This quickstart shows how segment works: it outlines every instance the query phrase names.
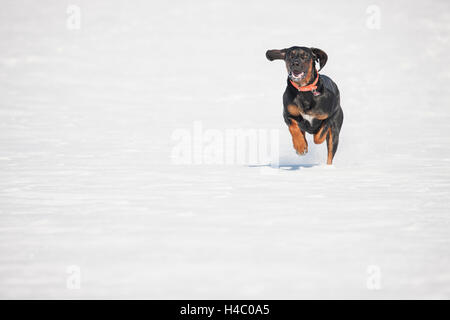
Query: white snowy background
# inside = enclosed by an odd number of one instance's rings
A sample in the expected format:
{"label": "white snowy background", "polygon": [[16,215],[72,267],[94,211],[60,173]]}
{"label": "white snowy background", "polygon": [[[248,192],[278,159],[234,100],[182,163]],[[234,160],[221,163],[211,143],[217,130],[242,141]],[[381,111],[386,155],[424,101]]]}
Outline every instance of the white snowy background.
{"label": "white snowy background", "polygon": [[[1,0],[0,5],[0,298],[116,298],[201,299],[396,298],[450,298],[450,114],[449,67],[450,1],[237,1],[127,1],[85,0],[61,1]],[[283,121],[281,97],[285,87],[286,72],[282,61],[267,62],[264,51],[294,45],[319,47],[328,53],[329,61],[321,72],[331,77],[340,88],[345,118],[334,166],[326,166],[326,147],[311,143],[307,157],[298,157],[292,148],[289,133]],[[174,131],[192,131],[196,121],[205,129],[279,130],[279,168],[241,164],[174,164]],[[80,29],[71,27],[73,15],[71,4],[80,9]],[[373,8],[380,11],[379,29],[373,26]]]}

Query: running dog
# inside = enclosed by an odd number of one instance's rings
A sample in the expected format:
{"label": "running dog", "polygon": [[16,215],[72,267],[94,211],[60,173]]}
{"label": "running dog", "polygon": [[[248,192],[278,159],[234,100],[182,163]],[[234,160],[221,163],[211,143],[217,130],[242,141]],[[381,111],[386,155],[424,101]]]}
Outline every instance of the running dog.
{"label": "running dog", "polygon": [[[284,111],[283,116],[291,134],[294,148],[299,155],[305,155],[309,149],[305,136],[305,132],[314,135],[314,143],[321,144],[326,140],[328,153],[327,164],[331,165],[339,143],[339,135],[343,120],[343,112],[340,105],[340,94],[337,85],[328,77],[318,73],[326,64],[328,57],[321,49],[296,46],[279,50],[268,50],[266,54],[267,60],[285,60],[288,75],[287,86],[283,96]],[[315,62],[319,63],[320,68],[316,71]]]}

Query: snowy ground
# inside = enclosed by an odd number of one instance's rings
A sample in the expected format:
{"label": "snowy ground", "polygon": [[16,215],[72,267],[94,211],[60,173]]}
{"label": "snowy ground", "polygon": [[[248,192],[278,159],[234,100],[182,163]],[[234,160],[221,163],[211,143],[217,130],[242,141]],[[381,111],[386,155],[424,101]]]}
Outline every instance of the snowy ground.
{"label": "snowy ground", "polygon": [[[450,116],[449,65],[450,3],[446,1],[305,1],[190,1],[164,2],[148,1],[5,1],[0,4],[0,298],[251,298],[450,298]],[[329,62],[322,72],[332,77],[340,87],[345,117],[340,146],[333,167],[324,166],[327,148],[310,143],[310,154],[299,158],[291,147],[289,134],[282,120],[281,96],[286,82],[283,62],[268,62],[263,55],[268,48],[281,48],[293,45],[315,46],[328,52]],[[173,133],[183,129],[193,133],[195,123],[220,135],[231,129],[279,131],[279,170],[268,164],[175,164]],[[81,10],[81,30],[67,29],[67,5],[76,4]],[[381,10],[380,30],[366,24],[372,14],[369,4]]]}

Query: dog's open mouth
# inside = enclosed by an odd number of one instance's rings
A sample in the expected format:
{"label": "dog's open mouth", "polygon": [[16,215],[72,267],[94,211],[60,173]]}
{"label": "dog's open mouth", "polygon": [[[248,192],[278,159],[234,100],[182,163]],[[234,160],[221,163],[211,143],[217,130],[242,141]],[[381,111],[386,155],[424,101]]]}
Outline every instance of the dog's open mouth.
{"label": "dog's open mouth", "polygon": [[289,75],[292,79],[298,80],[303,78],[304,76],[304,72],[301,72],[291,71]]}

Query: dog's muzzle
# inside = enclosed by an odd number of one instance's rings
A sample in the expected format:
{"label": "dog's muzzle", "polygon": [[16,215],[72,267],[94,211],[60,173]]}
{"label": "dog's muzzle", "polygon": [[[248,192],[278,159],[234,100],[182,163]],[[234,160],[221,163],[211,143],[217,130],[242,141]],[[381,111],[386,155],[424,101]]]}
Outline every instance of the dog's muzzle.
{"label": "dog's muzzle", "polygon": [[296,72],[290,71],[289,74],[289,78],[292,80],[297,81],[303,79],[305,75],[304,72]]}

